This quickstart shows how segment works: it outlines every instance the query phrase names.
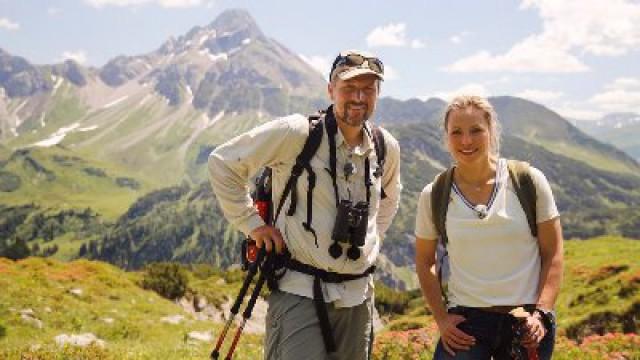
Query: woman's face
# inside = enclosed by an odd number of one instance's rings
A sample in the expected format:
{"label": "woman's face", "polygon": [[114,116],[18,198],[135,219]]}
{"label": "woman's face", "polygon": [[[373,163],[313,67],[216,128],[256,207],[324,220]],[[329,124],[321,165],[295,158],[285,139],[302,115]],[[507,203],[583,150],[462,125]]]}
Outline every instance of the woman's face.
{"label": "woman's face", "polygon": [[490,127],[483,111],[474,107],[464,108],[465,109],[454,110],[449,113],[447,128],[447,142],[450,153],[458,164],[472,164],[479,161],[484,161],[488,162],[490,151]]}

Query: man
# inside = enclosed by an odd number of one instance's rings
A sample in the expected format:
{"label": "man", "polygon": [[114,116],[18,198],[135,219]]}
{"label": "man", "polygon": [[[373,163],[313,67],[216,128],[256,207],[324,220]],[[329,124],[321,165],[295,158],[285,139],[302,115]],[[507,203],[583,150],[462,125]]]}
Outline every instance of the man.
{"label": "man", "polygon": [[[279,206],[281,198],[312,127],[307,117],[294,115],[272,121],[243,134],[220,146],[209,157],[209,168],[212,185],[221,207],[231,224],[256,241],[258,247],[264,246],[268,252],[289,253],[292,259],[285,265],[287,269],[268,299],[269,306],[266,320],[265,359],[369,359],[372,345],[373,281],[373,265],[379,252],[382,236],[389,226],[397,210],[401,188],[399,170],[400,155],[398,142],[387,132],[380,129],[386,151],[381,170],[376,153],[373,126],[367,122],[374,112],[384,74],[382,62],[374,56],[358,51],[345,51],[336,56],[329,78],[328,94],[333,104],[322,117],[324,129],[322,139],[307,168],[307,176],[301,176]],[[283,207],[274,226],[266,225],[254,208],[248,192],[248,180],[265,166],[272,167],[272,187],[274,208]]]}

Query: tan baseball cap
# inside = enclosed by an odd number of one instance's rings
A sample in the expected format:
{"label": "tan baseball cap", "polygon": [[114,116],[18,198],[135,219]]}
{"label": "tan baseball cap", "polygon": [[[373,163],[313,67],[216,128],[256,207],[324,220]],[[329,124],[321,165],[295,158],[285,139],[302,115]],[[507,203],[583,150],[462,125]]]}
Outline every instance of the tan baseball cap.
{"label": "tan baseball cap", "polygon": [[376,76],[381,80],[384,80],[384,67],[382,61],[374,55],[368,52],[357,50],[344,50],[335,59],[332,66],[329,78],[331,82],[336,76],[343,80],[351,79],[351,78],[365,74],[372,74]]}

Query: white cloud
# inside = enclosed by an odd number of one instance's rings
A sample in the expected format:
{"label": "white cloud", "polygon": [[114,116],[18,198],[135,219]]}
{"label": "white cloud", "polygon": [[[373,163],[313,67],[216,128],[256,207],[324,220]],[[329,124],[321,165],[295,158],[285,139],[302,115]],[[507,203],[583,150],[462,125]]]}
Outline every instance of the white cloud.
{"label": "white cloud", "polygon": [[18,23],[14,22],[7,18],[3,18],[0,18],[0,28],[2,28],[8,30],[16,30],[20,28],[20,26]]}
{"label": "white cloud", "polygon": [[589,120],[593,120],[600,119],[604,114],[602,111],[592,110],[587,107],[586,108],[584,104],[566,103],[564,105],[551,107],[551,109],[566,119]]}
{"label": "white cloud", "polygon": [[567,118],[585,120],[598,120],[607,113],[618,112],[633,112],[637,113],[640,108],[640,78],[628,78],[618,78],[603,86],[603,91],[592,96],[587,100],[579,102],[565,102],[557,106],[552,107],[554,111]]}
{"label": "white cloud", "polygon": [[501,71],[524,72],[543,72],[560,73],[583,72],[590,69],[574,56],[551,46],[541,43],[534,38],[530,38],[515,46],[504,55],[493,55],[487,51],[481,51],[471,56],[462,59],[444,68],[445,71],[454,72],[497,72]]}
{"label": "white cloud", "polygon": [[588,71],[588,67],[579,59],[577,55],[590,54],[597,56],[618,56],[637,49],[640,45],[640,3],[633,0],[566,0],[562,1],[548,0],[522,0],[521,9],[537,9],[542,20],[542,31],[527,37],[515,44],[505,54],[493,54],[487,51],[482,51],[457,61],[443,69],[453,72],[477,72],[498,71],[559,73]]}
{"label": "white cloud", "polygon": [[391,23],[386,25],[377,27],[375,28],[368,34],[366,39],[368,47],[410,47],[416,49],[425,47],[425,43],[419,39],[408,39],[406,33],[406,24],[402,23]]}
{"label": "white cloud", "polygon": [[470,35],[470,32],[466,31],[464,31],[457,34],[451,36],[449,39],[450,42],[457,45],[458,44],[462,43],[464,39],[465,38]]}
{"label": "white cloud", "polygon": [[611,83],[606,85],[604,91],[591,97],[588,102],[607,112],[638,112],[640,108],[640,78],[618,78]]}
{"label": "white cloud", "polygon": [[516,94],[516,96],[537,102],[544,103],[552,100],[556,100],[564,96],[563,92],[556,91],[552,91],[533,89],[527,89]]}
{"label": "white cloud", "polygon": [[64,51],[62,54],[60,59],[63,61],[69,59],[73,60],[79,64],[84,64],[86,63],[88,58],[85,50],[77,50],[75,51]]}
{"label": "white cloud", "polygon": [[394,67],[392,67],[389,65],[385,64],[384,69],[384,77],[385,81],[393,80],[397,80],[399,78],[399,74]]}
{"label": "white cloud", "polygon": [[59,8],[53,7],[49,7],[47,10],[47,14],[50,16],[55,16],[61,13],[61,9]]}
{"label": "white cloud", "polygon": [[306,56],[302,54],[299,54],[300,58],[304,60],[307,63],[313,68],[323,75],[324,79],[328,79],[329,73],[331,67],[332,61],[329,57],[321,56],[316,55]]}
{"label": "white cloud", "polygon": [[411,43],[410,47],[416,49],[423,48],[425,47],[425,43],[422,41],[418,39],[415,39],[411,41]]}
{"label": "white cloud", "polygon": [[617,78],[611,83],[606,85],[604,89],[611,90],[640,90],[640,79],[632,78]]}
{"label": "white cloud", "polygon": [[203,0],[85,0],[86,3],[97,8],[100,8],[108,6],[125,7],[133,7],[142,5],[153,4],[158,5],[165,8],[183,8],[197,6],[201,4]]}
{"label": "white cloud", "polygon": [[430,98],[435,97],[448,101],[452,100],[455,96],[462,95],[476,95],[484,97],[487,97],[491,95],[490,92],[485,85],[477,83],[468,83],[458,88],[453,90],[436,92],[435,94],[418,97],[423,100],[426,100]]}

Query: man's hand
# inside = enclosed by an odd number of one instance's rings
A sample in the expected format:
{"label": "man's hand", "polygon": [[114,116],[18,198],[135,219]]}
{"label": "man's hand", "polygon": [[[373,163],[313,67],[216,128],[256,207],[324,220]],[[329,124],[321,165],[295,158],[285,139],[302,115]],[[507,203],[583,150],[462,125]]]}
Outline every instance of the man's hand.
{"label": "man's hand", "polygon": [[279,230],[273,226],[267,225],[263,225],[253,230],[249,235],[256,243],[256,245],[259,249],[265,246],[267,252],[271,252],[275,244],[276,253],[281,254],[286,247],[285,243]]}

